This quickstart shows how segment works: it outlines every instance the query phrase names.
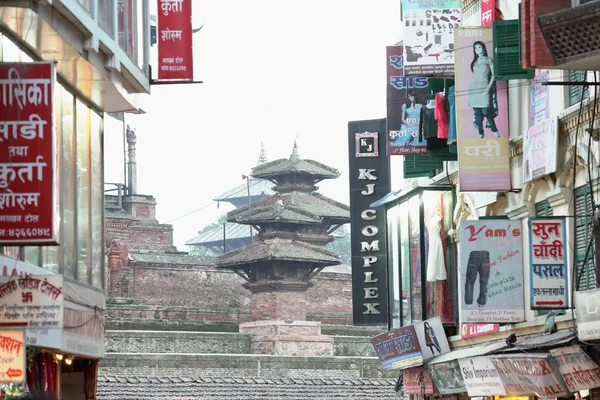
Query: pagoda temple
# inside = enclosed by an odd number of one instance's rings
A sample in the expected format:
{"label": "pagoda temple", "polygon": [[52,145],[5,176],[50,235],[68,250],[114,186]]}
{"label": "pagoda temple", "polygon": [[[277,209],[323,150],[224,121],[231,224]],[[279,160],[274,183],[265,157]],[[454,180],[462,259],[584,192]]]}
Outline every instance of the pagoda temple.
{"label": "pagoda temple", "polygon": [[252,169],[252,177],[272,181],[275,194],[258,200],[250,205],[233,210],[227,214],[227,221],[239,224],[252,226],[258,233],[258,240],[248,246],[220,255],[215,262],[217,267],[233,270],[245,280],[244,287],[252,292],[252,323],[240,324],[240,332],[255,334],[253,349],[257,352],[276,354],[305,354],[324,355],[331,354],[331,340],[320,335],[320,323],[315,321],[305,321],[307,308],[305,292],[311,285],[311,279],[325,267],[341,264],[339,255],[323,247],[333,239],[332,232],[350,221],[349,207],[317,193],[317,183],[326,179],[334,179],[340,176],[339,171],[316,161],[301,159],[296,142],[289,159],[280,159],[260,165]]}

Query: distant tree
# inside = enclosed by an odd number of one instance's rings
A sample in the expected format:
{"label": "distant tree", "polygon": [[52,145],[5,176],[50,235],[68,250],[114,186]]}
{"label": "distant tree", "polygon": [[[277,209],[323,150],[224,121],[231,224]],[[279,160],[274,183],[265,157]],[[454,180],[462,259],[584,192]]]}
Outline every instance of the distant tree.
{"label": "distant tree", "polygon": [[337,229],[334,235],[335,240],[325,246],[327,249],[334,251],[340,255],[342,263],[350,265],[351,263],[351,237],[350,232],[349,225],[345,225]]}
{"label": "distant tree", "polygon": [[[221,254],[221,251],[216,252],[207,247],[199,246],[189,246],[189,254],[209,258],[214,258],[220,254]],[[217,220],[216,222],[213,222],[206,225],[198,231],[198,235],[202,234],[218,227],[222,227],[226,220],[226,213],[223,213]]]}

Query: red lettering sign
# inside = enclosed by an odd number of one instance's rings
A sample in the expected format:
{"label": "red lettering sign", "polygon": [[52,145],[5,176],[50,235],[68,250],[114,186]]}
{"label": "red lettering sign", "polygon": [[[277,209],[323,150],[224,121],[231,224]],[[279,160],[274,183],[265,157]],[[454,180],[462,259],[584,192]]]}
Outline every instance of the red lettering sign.
{"label": "red lettering sign", "polygon": [[168,79],[193,80],[193,51],[191,17],[192,13],[192,0],[158,0],[158,25],[157,29],[158,51],[158,79]]}
{"label": "red lettering sign", "polygon": [[55,146],[53,116],[53,99],[54,67],[53,63],[0,63],[0,243],[9,244],[56,244],[55,220],[54,167]]}
{"label": "red lettering sign", "polygon": [[499,324],[462,324],[461,335],[463,339],[468,338],[484,335],[490,333],[499,332]]}

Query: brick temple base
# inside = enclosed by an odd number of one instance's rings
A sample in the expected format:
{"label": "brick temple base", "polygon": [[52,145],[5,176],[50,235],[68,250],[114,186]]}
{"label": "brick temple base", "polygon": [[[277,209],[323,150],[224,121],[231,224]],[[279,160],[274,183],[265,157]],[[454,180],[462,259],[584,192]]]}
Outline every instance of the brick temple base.
{"label": "brick temple base", "polygon": [[266,320],[243,323],[239,325],[239,333],[248,334],[252,336],[252,353],[257,354],[285,355],[296,356],[329,356],[333,355],[333,338],[321,335],[321,323],[318,321],[294,321],[272,320]]}
{"label": "brick temple base", "polygon": [[283,320],[302,321],[306,320],[307,303],[304,290],[296,292],[273,292],[253,293],[252,298],[252,321],[277,320]]}

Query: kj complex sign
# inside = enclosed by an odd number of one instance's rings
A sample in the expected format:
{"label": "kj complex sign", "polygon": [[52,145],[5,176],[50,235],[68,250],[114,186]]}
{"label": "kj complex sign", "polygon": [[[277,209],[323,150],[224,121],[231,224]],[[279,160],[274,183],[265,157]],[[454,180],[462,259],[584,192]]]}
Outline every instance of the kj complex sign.
{"label": "kj complex sign", "polygon": [[386,216],[384,208],[373,208],[369,205],[390,192],[389,161],[386,155],[386,118],[377,120],[355,121],[349,122],[350,212],[351,216],[353,303],[353,325],[387,325],[388,320]]}

